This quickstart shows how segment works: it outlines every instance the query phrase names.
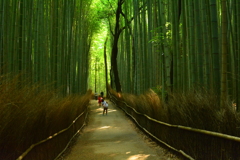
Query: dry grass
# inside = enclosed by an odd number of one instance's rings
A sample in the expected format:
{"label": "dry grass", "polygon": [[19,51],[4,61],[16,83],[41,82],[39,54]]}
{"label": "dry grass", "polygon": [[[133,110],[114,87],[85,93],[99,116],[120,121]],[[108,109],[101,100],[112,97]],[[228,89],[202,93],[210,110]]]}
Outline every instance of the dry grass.
{"label": "dry grass", "polygon": [[168,112],[169,122],[173,124],[177,124],[191,127],[196,128],[223,133],[239,136],[237,128],[240,124],[240,118],[238,114],[232,106],[231,102],[227,103],[224,108],[220,108],[219,100],[214,94],[204,91],[193,91],[186,93],[176,93],[171,95],[171,97],[168,104],[162,104],[168,108]]}
{"label": "dry grass", "polygon": [[[139,112],[147,115],[155,119],[171,124],[180,125],[200,129],[222,133],[234,136],[240,137],[240,113],[236,112],[232,102],[227,102],[223,109],[220,107],[218,98],[214,94],[201,90],[184,93],[176,93],[169,95],[167,103],[163,102],[159,96],[151,90],[143,95],[119,94],[111,90],[114,96],[117,96],[119,100],[125,101],[129,105]],[[129,113],[132,113],[139,124],[161,140],[175,148],[182,150],[194,158],[197,159],[239,159],[240,155],[238,151],[240,149],[239,142],[226,140],[215,136],[211,136],[207,134],[201,134],[180,129],[165,126],[158,123],[148,121],[144,116],[134,114],[131,109],[128,109]],[[126,109],[123,103],[117,101],[117,104]]]}
{"label": "dry grass", "polygon": [[[171,124],[180,125],[195,128],[222,133],[234,136],[240,137],[239,127],[240,129],[240,115],[235,110],[231,102],[227,102],[223,108],[220,108],[218,97],[211,93],[203,90],[193,91],[186,93],[175,93],[168,96],[168,103],[163,102],[157,94],[151,90],[143,95],[121,94],[119,99],[124,101],[139,112],[147,115],[155,119]],[[157,137],[175,148],[180,149],[197,159],[239,159],[240,155],[239,153],[235,151],[240,149],[238,142],[231,141],[224,139],[182,130],[175,128],[171,128],[152,122],[153,123],[148,122],[143,116],[136,115],[135,119],[137,119],[139,123]],[[118,95],[116,92],[114,95]]]}
{"label": "dry grass", "polygon": [[195,128],[202,129],[224,133],[234,135],[239,135],[237,128],[240,128],[240,117],[238,113],[234,109],[231,102],[227,103],[224,108],[220,108],[217,97],[210,93],[203,91],[194,91],[186,93],[176,93],[169,95],[168,103],[164,103],[156,93],[150,90],[143,95],[122,94],[121,100],[123,100],[128,104],[134,108],[141,113],[148,115],[153,118],[172,124],[187,126]]}
{"label": "dry grass", "polygon": [[58,98],[56,92],[51,92],[47,90],[41,89],[45,87],[40,85],[24,86],[20,85],[18,77],[11,79],[6,78],[2,77],[1,81],[0,90],[0,118],[1,116],[0,125],[0,159],[9,159],[7,160],[16,159],[20,155],[31,145],[41,140],[45,139],[55,133],[65,128],[70,125],[75,118],[84,110],[89,101],[91,97],[91,90],[86,95],[82,96],[70,96],[63,98]]}

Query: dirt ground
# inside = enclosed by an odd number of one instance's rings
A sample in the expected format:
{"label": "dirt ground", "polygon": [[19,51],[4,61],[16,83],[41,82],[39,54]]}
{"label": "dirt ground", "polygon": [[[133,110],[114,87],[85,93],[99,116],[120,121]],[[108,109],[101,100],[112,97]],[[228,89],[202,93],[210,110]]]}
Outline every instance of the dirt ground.
{"label": "dirt ground", "polygon": [[134,123],[126,117],[122,110],[113,105],[109,100],[108,102],[109,104],[108,115],[102,115],[103,108],[99,107],[96,100],[92,100],[90,103],[90,111],[88,123],[87,125],[80,134],[68,151],[61,159],[66,160],[181,160],[177,156],[166,150],[162,148],[152,141],[146,136],[138,129],[136,127]]}

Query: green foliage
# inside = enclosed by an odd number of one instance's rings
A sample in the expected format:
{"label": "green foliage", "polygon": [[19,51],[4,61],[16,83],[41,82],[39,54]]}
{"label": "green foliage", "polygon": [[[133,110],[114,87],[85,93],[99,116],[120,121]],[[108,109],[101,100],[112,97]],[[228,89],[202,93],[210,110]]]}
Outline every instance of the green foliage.
{"label": "green foliage", "polygon": [[[101,21],[101,28],[93,35],[93,39],[92,44],[90,51],[90,60],[89,64],[90,64],[89,77],[89,85],[88,87],[94,90],[95,92],[95,90],[99,93],[102,91],[106,92],[105,74],[104,69],[104,46],[105,38],[107,35],[107,26],[104,21]],[[96,89],[95,86],[95,82],[96,84]],[[108,57],[109,59],[109,56]]]}
{"label": "green foliage", "polygon": [[[154,34],[152,35],[154,35],[150,41],[149,39],[149,43],[153,43],[157,46],[165,45],[166,46],[171,47],[172,45],[172,32],[170,28],[171,24],[170,22],[166,22],[166,25],[165,26],[161,26],[156,28],[150,31]],[[166,32],[167,33],[162,32],[163,28],[165,28]]]}
{"label": "green foliage", "polygon": [[165,96],[167,93],[167,91],[163,89],[163,87],[159,85],[155,87],[150,88],[155,92],[155,93],[161,97],[163,94]]}
{"label": "green foliage", "polygon": [[[90,50],[90,59],[89,63],[90,67],[89,74],[89,81],[88,88],[90,88],[98,93],[102,91],[106,94],[106,88],[104,64],[104,43],[107,36],[109,36],[109,19],[111,22],[114,15],[114,8],[111,8],[115,6],[114,1],[107,1],[97,0],[93,2],[91,6],[91,10],[93,11],[95,16],[96,30],[93,35],[92,42]],[[108,43],[107,49],[107,53],[108,69],[110,69],[110,50],[109,52],[110,43]],[[108,73],[110,73],[109,70]]]}
{"label": "green foliage", "polygon": [[1,74],[7,74],[11,73],[16,74],[25,73],[25,78],[23,75],[21,79],[27,79],[33,83],[37,82],[42,83],[53,84],[54,88],[57,89],[61,88],[63,96],[73,93],[85,92],[87,90],[88,64],[88,51],[91,41],[92,35],[98,25],[97,25],[94,13],[90,8],[91,0],[73,0],[69,1],[61,0],[33,0],[29,1],[21,0],[13,0],[7,1],[5,0],[0,2],[0,6],[1,14],[0,19],[1,23],[0,32],[0,41],[1,46],[0,55],[0,66]]}

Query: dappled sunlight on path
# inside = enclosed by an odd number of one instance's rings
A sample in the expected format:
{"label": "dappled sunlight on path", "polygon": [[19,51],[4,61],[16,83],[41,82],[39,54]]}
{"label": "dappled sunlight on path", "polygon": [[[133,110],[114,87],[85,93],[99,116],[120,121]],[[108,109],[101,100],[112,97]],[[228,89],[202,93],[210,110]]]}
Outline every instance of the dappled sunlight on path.
{"label": "dappled sunlight on path", "polygon": [[128,160],[140,160],[138,159],[144,160],[148,158],[149,156],[150,155],[137,154],[139,155],[134,155],[128,158]]}
{"label": "dappled sunlight on path", "polygon": [[170,156],[166,157],[166,151],[156,146],[151,146],[144,140],[142,135],[135,128],[133,124],[125,115],[120,109],[115,106],[109,101],[109,106],[108,115],[102,115],[103,107],[99,107],[96,100],[92,100],[90,104],[91,110],[89,116],[89,121],[88,125],[84,128],[83,132],[79,137],[75,145],[72,147],[71,152],[65,159],[68,160],[77,160],[81,159],[92,160],[146,160],[173,159],[178,160],[175,158],[169,158]]}

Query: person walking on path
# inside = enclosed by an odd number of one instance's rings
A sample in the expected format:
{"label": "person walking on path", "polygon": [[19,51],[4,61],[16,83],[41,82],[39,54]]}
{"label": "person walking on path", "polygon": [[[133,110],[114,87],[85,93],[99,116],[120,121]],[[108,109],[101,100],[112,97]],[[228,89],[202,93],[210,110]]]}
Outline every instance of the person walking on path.
{"label": "person walking on path", "polygon": [[100,107],[102,103],[102,99],[103,99],[99,94],[98,99],[98,103]]}
{"label": "person walking on path", "polygon": [[103,109],[103,115],[104,115],[105,111],[107,116],[108,106],[108,102],[106,102],[105,99],[102,103]]}

